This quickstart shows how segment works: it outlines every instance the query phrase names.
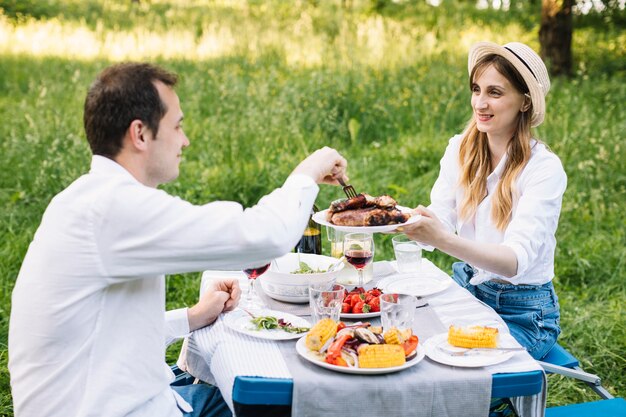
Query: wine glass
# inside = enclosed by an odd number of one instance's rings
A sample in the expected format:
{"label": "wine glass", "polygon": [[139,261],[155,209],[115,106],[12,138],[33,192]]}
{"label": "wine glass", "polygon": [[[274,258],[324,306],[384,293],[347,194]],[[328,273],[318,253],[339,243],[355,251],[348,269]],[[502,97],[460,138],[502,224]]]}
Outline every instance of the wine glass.
{"label": "wine glass", "polygon": [[255,300],[254,295],[254,283],[257,278],[267,271],[271,263],[268,263],[262,266],[253,268],[245,269],[243,271],[248,278],[248,290],[246,296],[246,307],[250,309],[260,309],[261,305]]}
{"label": "wine glass", "polygon": [[345,235],[343,245],[346,261],[355,267],[358,273],[358,286],[363,288],[363,269],[372,261],[374,254],[374,243],[372,234],[364,233],[350,233]]}

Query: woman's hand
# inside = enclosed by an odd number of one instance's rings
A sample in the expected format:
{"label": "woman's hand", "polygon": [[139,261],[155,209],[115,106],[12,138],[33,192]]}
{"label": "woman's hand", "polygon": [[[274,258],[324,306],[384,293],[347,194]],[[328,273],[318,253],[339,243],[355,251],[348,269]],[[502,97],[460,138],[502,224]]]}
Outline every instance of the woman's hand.
{"label": "woman's hand", "polygon": [[445,236],[450,233],[439,220],[434,213],[420,204],[413,212],[422,216],[423,217],[416,222],[398,227],[397,230],[406,234],[411,239],[423,244],[429,245],[434,247],[438,247],[438,245]]}
{"label": "woman's hand", "polygon": [[206,326],[214,322],[223,311],[229,311],[235,308],[238,303],[241,293],[240,287],[237,279],[219,279],[210,281],[207,289],[200,299],[198,303],[188,309],[188,316],[190,332]]}
{"label": "woman's hand", "polygon": [[451,232],[438,219],[433,212],[420,205],[413,211],[423,217],[414,223],[398,227],[398,231],[404,232],[411,239],[434,247],[441,251],[466,262],[477,268],[481,268],[505,277],[512,277],[517,274],[517,258],[515,253],[510,247],[500,244],[482,243],[462,238]]}

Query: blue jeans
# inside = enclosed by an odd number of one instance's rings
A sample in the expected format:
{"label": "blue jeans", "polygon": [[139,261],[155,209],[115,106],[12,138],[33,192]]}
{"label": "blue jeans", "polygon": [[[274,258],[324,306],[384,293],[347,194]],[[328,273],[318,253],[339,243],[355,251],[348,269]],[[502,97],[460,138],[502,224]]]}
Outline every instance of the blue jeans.
{"label": "blue jeans", "polygon": [[232,417],[232,413],[225,402],[218,388],[214,386],[205,384],[192,384],[180,386],[171,386],[176,392],[192,406],[193,410],[191,413],[183,413],[183,417]]}
{"label": "blue jeans", "polygon": [[463,262],[453,263],[453,279],[462,287],[466,289],[476,297],[491,307],[501,316],[508,326],[511,334],[522,346],[526,347],[530,355],[537,360],[543,358],[554,345],[561,330],[559,324],[560,316],[558,300],[552,282],[541,285],[521,285],[505,284],[488,281],[476,286],[470,284],[469,281],[474,273],[472,267]]}

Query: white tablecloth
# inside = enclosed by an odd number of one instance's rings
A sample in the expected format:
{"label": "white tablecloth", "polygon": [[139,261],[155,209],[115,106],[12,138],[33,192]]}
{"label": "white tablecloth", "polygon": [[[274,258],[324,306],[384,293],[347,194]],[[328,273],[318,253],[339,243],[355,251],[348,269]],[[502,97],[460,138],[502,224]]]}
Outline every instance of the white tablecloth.
{"label": "white tablecloth", "polygon": [[[252,337],[235,332],[227,328],[221,317],[213,325],[196,331],[186,340],[178,365],[199,379],[217,385],[229,406],[233,411],[232,394],[235,376],[255,376],[273,378],[292,378],[276,342]],[[452,284],[446,290],[426,298],[446,327],[452,324],[460,325],[473,324],[487,325],[498,328],[501,333],[509,333],[507,326],[493,309],[479,301],[466,290],[461,288],[446,274],[425,258],[422,262],[423,271],[440,275],[444,279],[452,280]],[[509,361],[484,368],[492,374],[522,372],[542,370],[540,366],[527,352],[517,352]],[[513,401],[521,417],[544,417],[546,385],[544,380],[543,391],[533,396],[513,398]],[[218,277],[234,276],[240,278],[245,292],[247,284],[244,273],[228,271],[206,271],[202,276],[201,293],[209,280]],[[376,262],[376,270],[383,274],[393,272],[394,262]]]}

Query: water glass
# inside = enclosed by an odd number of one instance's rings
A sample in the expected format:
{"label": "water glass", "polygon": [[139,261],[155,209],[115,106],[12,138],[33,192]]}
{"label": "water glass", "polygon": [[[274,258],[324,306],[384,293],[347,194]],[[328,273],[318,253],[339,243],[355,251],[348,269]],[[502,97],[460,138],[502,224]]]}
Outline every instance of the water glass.
{"label": "water glass", "polygon": [[417,304],[417,299],[415,296],[404,294],[396,294],[388,293],[380,296],[381,318],[382,325],[385,330],[395,327],[399,329],[403,329],[412,328]]}
{"label": "water glass", "polygon": [[392,240],[397,266],[398,272],[402,273],[419,272],[421,267],[422,250],[419,244],[415,241],[411,240],[405,235],[397,235],[392,238]]}
{"label": "water glass", "polygon": [[338,321],[341,311],[345,291],[345,287],[339,284],[327,283],[321,284],[309,284],[309,297],[312,320],[313,323],[317,323],[320,319],[329,318]]}

